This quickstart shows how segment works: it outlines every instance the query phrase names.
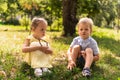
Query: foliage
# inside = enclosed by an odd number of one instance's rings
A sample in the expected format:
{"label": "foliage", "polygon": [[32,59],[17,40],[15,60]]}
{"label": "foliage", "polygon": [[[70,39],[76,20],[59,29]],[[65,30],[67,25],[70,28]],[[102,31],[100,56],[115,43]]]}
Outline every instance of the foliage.
{"label": "foliage", "polygon": [[100,5],[98,1],[99,0],[78,0],[78,5],[77,3],[78,9],[77,8],[78,12],[77,10],[78,14],[78,15],[85,14],[86,14],[86,16],[90,17],[94,17],[96,14],[100,12]]}
{"label": "foliage", "polygon": [[[17,25],[15,24],[19,21],[16,19],[16,16],[18,12],[17,6],[18,8],[17,4],[17,0],[4,0],[2,3],[2,5],[0,5],[0,8],[2,8],[1,12],[0,13],[1,13],[0,17],[1,17],[3,22],[5,23],[9,23],[7,24],[11,23]],[[11,17],[8,19],[6,18]],[[11,21],[8,20],[13,20]],[[13,22],[12,23],[12,21],[13,21]],[[15,22],[14,23],[14,21],[15,21]]]}
{"label": "foliage", "polygon": [[[115,20],[116,12],[115,14],[116,11],[115,6],[116,2],[114,1],[115,2],[110,1],[102,0],[100,1],[101,9],[102,9],[100,13],[101,17],[98,17],[103,19],[101,20],[105,19],[105,20],[107,24],[106,23],[105,27],[108,26],[109,28],[110,23],[114,21]],[[101,24],[100,26],[102,26]],[[109,6],[108,7],[108,5],[109,5]],[[101,22],[102,22],[102,21],[101,21]]]}
{"label": "foliage", "polygon": [[6,19],[7,20],[2,23],[4,24],[8,24],[19,25],[19,20],[15,18],[11,18],[9,15]]}
{"label": "foliage", "polygon": [[[22,17],[25,13],[31,19],[35,16],[44,17],[48,22],[50,26],[53,24],[54,24],[54,20],[58,20],[58,19],[63,17],[63,8],[64,10],[63,4],[64,0],[0,0],[0,17],[1,21],[5,23],[16,24],[16,23],[19,24],[18,21],[20,19],[16,19],[18,16]],[[87,16],[92,18],[95,24],[95,25],[100,26],[107,27],[111,27],[111,26],[113,22],[117,24],[119,24],[119,22],[116,22],[115,19],[118,18],[119,18],[119,7],[118,0],[74,0],[78,2],[74,5],[73,5],[74,3],[72,2],[73,0],[69,1],[73,4],[71,5],[75,6],[75,10],[74,7],[71,7],[70,3],[68,9],[69,12],[64,12],[67,13],[65,14],[69,16],[67,20],[70,20],[70,21],[63,23],[60,24],[64,24],[63,28],[65,30],[64,33],[71,32],[70,34],[75,33],[75,26],[79,18]],[[69,26],[67,27],[71,28],[68,32],[67,29],[69,28],[65,29],[64,28],[66,28],[67,23],[68,23],[74,26],[73,27]],[[74,13],[72,14],[71,13],[74,11]],[[77,19],[74,18],[78,17],[77,18]],[[70,14],[72,15],[68,15],[69,14]],[[77,12],[76,10],[77,8]],[[71,19],[70,18],[71,16]]]}
{"label": "foliage", "polygon": [[5,2],[0,0],[1,1],[0,4],[1,5],[0,8],[0,13],[5,12],[7,9],[7,5],[8,4],[4,3]]}
{"label": "foliage", "polygon": [[50,4],[50,5],[52,16],[58,17],[59,18],[63,16],[61,16],[62,14],[62,9],[61,11],[62,7],[62,0],[49,0]]}
{"label": "foliage", "polygon": [[62,18],[60,18],[55,20],[54,20],[50,27],[51,29],[50,28],[51,31],[55,29],[58,31],[59,31],[62,26]]}
{"label": "foliage", "polygon": [[23,11],[27,14],[32,16],[33,18],[33,16],[41,14],[40,9],[41,6],[39,5],[41,2],[41,0],[20,0],[19,3],[19,5],[22,7],[20,7],[22,11]]}
{"label": "foliage", "polygon": [[79,7],[78,10],[78,18],[80,14],[80,17],[84,15],[88,16],[86,17],[91,17],[93,19],[96,26],[104,26],[101,24],[104,24],[105,28],[107,26],[108,28],[112,21],[113,22],[115,20],[117,13],[116,15],[117,11],[116,13],[117,7],[116,9],[117,0],[112,1],[114,0],[84,0],[86,1],[82,0],[78,0],[78,4],[79,2],[78,7]]}
{"label": "foliage", "polygon": [[26,15],[22,17],[19,21],[21,25],[21,26],[25,26],[27,28],[24,30],[28,30],[28,26],[30,25],[31,21]]}

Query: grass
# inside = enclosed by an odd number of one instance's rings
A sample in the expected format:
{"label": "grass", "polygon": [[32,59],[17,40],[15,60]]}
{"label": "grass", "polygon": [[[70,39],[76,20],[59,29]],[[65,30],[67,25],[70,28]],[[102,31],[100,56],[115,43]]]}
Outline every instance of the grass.
{"label": "grass", "polygon": [[[33,75],[33,71],[29,69],[25,72],[24,73],[21,71],[21,67],[23,67],[22,56],[21,57],[22,53],[21,50],[22,44],[26,36],[28,36],[29,32],[28,31],[24,31],[25,28],[23,27],[8,26],[0,25],[0,66],[0,79],[3,80],[44,80],[88,80],[87,78],[83,77],[81,73],[81,70],[83,69],[78,68],[74,68],[73,71],[68,71],[66,68],[67,64],[66,55],[67,50],[73,38],[74,37],[61,37],[61,32],[50,32],[48,29],[46,36],[54,52],[53,57],[53,68],[50,70],[53,71],[49,74],[45,73],[42,77],[38,78],[37,78]],[[92,69],[92,76],[88,79],[90,80],[120,80],[120,36],[119,38],[120,33],[117,33],[112,29],[101,28],[95,27],[93,32],[92,37],[96,39],[98,43],[100,50],[100,59]],[[5,30],[6,28],[7,30],[7,31]]]}

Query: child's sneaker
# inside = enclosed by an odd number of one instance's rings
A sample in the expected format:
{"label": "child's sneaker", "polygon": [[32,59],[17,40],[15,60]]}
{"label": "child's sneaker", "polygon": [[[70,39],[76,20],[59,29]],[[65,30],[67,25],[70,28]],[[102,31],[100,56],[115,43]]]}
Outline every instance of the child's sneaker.
{"label": "child's sneaker", "polygon": [[86,77],[90,77],[91,75],[90,69],[88,68],[84,68],[82,71],[82,75]]}
{"label": "child's sneaker", "polygon": [[47,68],[42,68],[42,71],[45,72],[51,73],[51,71]]}
{"label": "child's sneaker", "polygon": [[40,68],[36,68],[34,72],[35,76],[38,77],[42,76],[42,70]]}

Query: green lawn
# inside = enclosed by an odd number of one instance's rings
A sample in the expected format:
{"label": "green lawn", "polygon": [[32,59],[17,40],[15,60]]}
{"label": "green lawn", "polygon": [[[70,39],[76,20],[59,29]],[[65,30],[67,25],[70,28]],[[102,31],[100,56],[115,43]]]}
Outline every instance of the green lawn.
{"label": "green lawn", "polygon": [[[54,52],[53,57],[53,68],[50,70],[53,71],[49,74],[47,73],[42,76],[39,78],[33,77],[35,76],[31,73],[34,72],[31,70],[30,72],[30,68],[26,71],[28,72],[23,73],[21,69],[23,68],[21,46],[22,48],[22,44],[25,38],[25,37],[29,35],[29,31],[25,31],[23,27],[19,27],[9,26],[0,25],[0,66],[0,79],[5,80],[30,80],[28,79],[35,80],[87,80],[87,78],[83,77],[81,73],[81,70],[83,69],[78,68],[74,68],[74,70],[72,71],[68,71],[66,68],[67,64],[66,55],[67,50],[73,38],[74,37],[70,37],[64,38],[66,37],[61,37],[61,32],[50,32],[48,29],[46,36]],[[119,38],[120,33],[116,33],[115,30],[112,29],[100,28],[95,27],[93,31],[92,37],[96,39],[98,43],[100,50],[100,59],[92,69],[92,76],[88,79],[91,80],[120,80],[120,36]],[[3,74],[4,71],[6,75]]]}

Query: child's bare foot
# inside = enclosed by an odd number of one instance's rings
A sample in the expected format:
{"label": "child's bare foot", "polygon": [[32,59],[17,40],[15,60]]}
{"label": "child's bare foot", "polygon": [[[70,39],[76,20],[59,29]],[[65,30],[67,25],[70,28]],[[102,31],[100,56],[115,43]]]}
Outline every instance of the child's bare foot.
{"label": "child's bare foot", "polygon": [[74,61],[70,61],[68,64],[67,69],[72,70],[76,65]]}

